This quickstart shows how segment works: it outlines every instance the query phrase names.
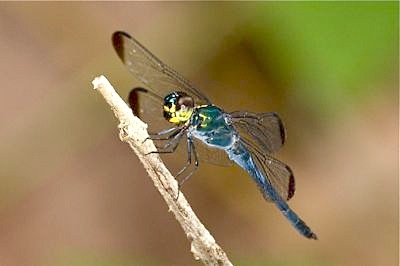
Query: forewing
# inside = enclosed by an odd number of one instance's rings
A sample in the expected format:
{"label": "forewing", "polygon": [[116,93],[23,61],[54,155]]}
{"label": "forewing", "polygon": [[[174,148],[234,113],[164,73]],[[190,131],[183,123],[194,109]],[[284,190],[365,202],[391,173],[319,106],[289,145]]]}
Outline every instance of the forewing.
{"label": "forewing", "polygon": [[285,130],[282,122],[277,113],[272,112],[260,113],[243,112],[237,111],[229,114],[230,119],[231,123],[235,129],[240,133],[238,135],[249,136],[248,140],[255,146],[259,146],[262,151],[271,154],[276,152],[281,148],[285,141]]}
{"label": "forewing", "polygon": [[[295,183],[294,176],[291,170],[287,165],[280,161],[272,157],[268,154],[259,149],[257,146],[254,146],[247,136],[240,135],[240,140],[243,144],[248,150],[252,156],[257,168],[262,172],[263,176],[269,180],[273,187],[284,200],[288,200],[294,195],[295,189]],[[266,199],[272,200],[267,194],[262,190]]]}
{"label": "forewing", "polygon": [[113,45],[119,57],[133,75],[153,91],[161,97],[164,97],[168,94],[174,91],[184,91],[194,99],[196,105],[210,104],[210,101],[177,72],[163,63],[155,56],[136,40],[125,32],[118,31],[114,33],[112,37]]}

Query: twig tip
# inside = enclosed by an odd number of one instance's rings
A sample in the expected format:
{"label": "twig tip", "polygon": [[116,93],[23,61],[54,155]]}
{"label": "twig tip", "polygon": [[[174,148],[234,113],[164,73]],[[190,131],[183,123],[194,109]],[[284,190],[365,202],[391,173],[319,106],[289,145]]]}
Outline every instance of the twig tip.
{"label": "twig tip", "polygon": [[93,88],[94,90],[99,89],[97,88],[104,86],[101,84],[107,83],[105,82],[109,82],[108,81],[105,76],[101,75],[102,76],[95,77],[92,82]]}

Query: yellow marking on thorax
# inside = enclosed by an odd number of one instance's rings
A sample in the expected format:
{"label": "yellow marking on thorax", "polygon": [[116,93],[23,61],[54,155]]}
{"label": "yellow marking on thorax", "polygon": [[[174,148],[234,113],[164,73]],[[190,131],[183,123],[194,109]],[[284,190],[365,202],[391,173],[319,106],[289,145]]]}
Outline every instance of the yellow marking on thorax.
{"label": "yellow marking on thorax", "polygon": [[210,118],[210,117],[200,113],[199,115],[202,119],[200,126],[202,127],[206,127],[208,125],[208,121]]}

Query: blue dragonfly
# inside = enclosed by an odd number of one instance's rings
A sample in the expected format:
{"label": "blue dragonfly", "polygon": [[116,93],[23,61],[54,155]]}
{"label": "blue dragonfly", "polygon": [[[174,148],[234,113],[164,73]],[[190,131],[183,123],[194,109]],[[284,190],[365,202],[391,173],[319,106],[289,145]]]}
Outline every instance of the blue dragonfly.
{"label": "blue dragonfly", "polygon": [[282,121],[275,112],[257,113],[238,111],[229,113],[216,106],[204,95],[177,72],[162,62],[141,44],[127,33],[118,30],[112,37],[113,45],[119,57],[131,73],[144,84],[146,88],[135,88],[130,92],[129,99],[134,113],[148,122],[160,117],[163,122],[152,123],[158,126],[157,133],[149,135],[151,139],[162,141],[162,145],[157,146],[157,153],[170,153],[175,152],[182,140],[186,140],[187,150],[187,164],[177,173],[178,177],[192,165],[192,169],[179,183],[180,185],[191,176],[198,167],[199,161],[203,157],[207,160],[217,164],[227,164],[234,162],[248,173],[256,183],[265,199],[274,203],[300,234],[311,239],[317,239],[316,235],[296,213],[288,206],[287,201],[294,195],[295,187],[294,177],[290,168],[285,164],[271,156],[283,146],[285,139],[285,131]]}

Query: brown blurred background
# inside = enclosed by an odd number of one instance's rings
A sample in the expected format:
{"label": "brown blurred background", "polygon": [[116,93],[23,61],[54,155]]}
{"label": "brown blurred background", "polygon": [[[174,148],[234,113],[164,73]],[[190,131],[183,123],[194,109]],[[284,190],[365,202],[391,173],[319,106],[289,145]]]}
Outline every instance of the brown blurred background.
{"label": "brown blurred background", "polygon": [[1,84],[0,125],[0,265],[199,265],[191,256],[189,243],[128,146],[118,140],[117,122],[100,95],[92,90],[91,79],[100,74],[106,75],[124,98],[132,86],[139,85],[123,66],[113,50],[110,38],[114,30],[125,30],[138,39],[164,61],[186,76],[215,102],[226,110],[276,111],[281,114],[288,132],[287,144],[277,157],[290,165],[295,172],[297,191],[289,205],[318,233],[319,241],[310,241],[300,236],[274,206],[265,202],[249,177],[237,167],[226,168],[204,165],[183,188],[184,193],[201,219],[236,265],[398,265],[398,58],[398,2],[321,3],[305,2],[217,3],[4,3],[0,4],[0,80]]}

